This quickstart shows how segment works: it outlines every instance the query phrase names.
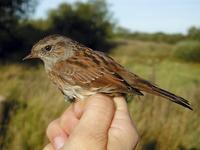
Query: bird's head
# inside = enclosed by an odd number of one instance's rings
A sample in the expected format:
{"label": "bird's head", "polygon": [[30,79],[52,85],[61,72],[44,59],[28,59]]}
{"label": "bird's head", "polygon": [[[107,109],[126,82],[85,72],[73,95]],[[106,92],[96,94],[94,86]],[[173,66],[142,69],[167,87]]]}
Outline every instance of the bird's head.
{"label": "bird's head", "polygon": [[59,35],[51,35],[42,39],[33,46],[31,50],[31,53],[24,58],[22,59],[25,60],[34,58],[38,58],[40,59],[45,63],[57,62],[57,61],[66,59],[72,56],[74,51],[73,48],[70,43],[71,43],[72,40],[66,37]]}

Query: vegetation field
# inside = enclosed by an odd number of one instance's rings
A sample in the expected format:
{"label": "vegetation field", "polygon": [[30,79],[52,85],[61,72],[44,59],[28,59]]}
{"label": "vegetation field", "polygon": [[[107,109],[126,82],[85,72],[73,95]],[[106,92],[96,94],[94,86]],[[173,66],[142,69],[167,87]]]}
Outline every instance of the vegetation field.
{"label": "vegetation field", "polygon": [[[109,54],[119,62],[131,71],[148,79],[155,83],[161,87],[173,92],[187,99],[191,102],[194,111],[191,111],[161,98],[156,97],[147,94],[143,97],[134,97],[133,100],[128,103],[129,109],[139,131],[141,138],[137,150],[196,150],[200,149],[200,68],[200,64],[179,60],[174,57],[174,45],[164,43],[144,42],[133,40],[127,40],[117,39],[118,46],[112,49]],[[46,128],[49,123],[64,111],[68,107],[69,103],[65,103],[62,95],[47,78],[44,70],[42,64],[34,67],[19,63],[20,64],[5,64],[0,66],[0,95],[7,97],[8,105],[11,108],[7,114],[7,119],[4,123],[3,131],[1,136],[3,136],[2,141],[4,150],[26,150],[31,149],[40,150],[48,142],[45,133]]]}

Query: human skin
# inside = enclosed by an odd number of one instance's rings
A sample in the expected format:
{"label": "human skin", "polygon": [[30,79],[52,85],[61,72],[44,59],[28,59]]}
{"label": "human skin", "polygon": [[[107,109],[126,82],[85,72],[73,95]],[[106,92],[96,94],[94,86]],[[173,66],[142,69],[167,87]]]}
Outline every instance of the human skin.
{"label": "human skin", "polygon": [[86,100],[82,101],[78,101],[65,110],[65,111],[60,117],[53,121],[48,125],[46,133],[50,143],[45,146],[44,150],[86,150],[90,149],[97,150],[131,150],[135,149],[139,139],[138,133],[129,113],[126,101],[123,97],[119,97],[111,98],[100,94],[96,94],[87,98]]}

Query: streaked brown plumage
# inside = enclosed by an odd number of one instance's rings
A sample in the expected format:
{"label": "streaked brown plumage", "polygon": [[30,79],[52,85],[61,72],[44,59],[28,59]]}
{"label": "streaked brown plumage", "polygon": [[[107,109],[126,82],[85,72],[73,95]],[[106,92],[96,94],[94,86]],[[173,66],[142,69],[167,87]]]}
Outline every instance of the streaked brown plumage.
{"label": "streaked brown plumage", "polygon": [[41,40],[33,46],[31,54],[23,59],[40,58],[44,63],[46,71],[51,80],[55,83],[65,96],[66,96],[70,99],[83,99],[86,97],[96,93],[102,93],[111,96],[128,95],[126,94],[132,93],[138,95],[143,95],[142,91],[159,96],[160,96],[190,109],[192,109],[188,101],[167,91],[160,88],[146,80],[132,73],[127,70],[122,66],[116,62],[110,57],[100,52],[95,51],[81,44],[63,36],[57,35],[51,35]]}

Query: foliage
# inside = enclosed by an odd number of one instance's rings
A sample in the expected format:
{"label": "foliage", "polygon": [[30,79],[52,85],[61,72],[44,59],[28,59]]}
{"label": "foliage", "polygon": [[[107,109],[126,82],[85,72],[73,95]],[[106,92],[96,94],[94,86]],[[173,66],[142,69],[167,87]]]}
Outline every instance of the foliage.
{"label": "foliage", "polygon": [[36,1],[34,0],[7,0],[5,1],[1,0],[0,3],[0,28],[1,32],[4,31],[8,33],[6,34],[12,34],[13,37],[15,35],[9,31],[13,29],[11,28],[15,28],[17,23],[20,18],[24,18],[24,17],[28,16],[28,14],[34,10],[34,6],[36,3]]}
{"label": "foliage", "polygon": [[174,49],[174,53],[176,57],[186,61],[195,62],[200,62],[200,45],[199,41],[184,41],[177,43]]}
{"label": "foliage", "polygon": [[124,27],[118,26],[116,26],[114,32],[116,37],[128,37],[129,34],[130,36],[131,31],[128,29]]}
{"label": "foliage", "polygon": [[65,3],[61,4],[58,9],[53,10],[49,11],[48,21],[51,23],[50,32],[63,34],[76,40],[92,48],[97,49],[102,49],[102,50],[106,47],[108,43],[107,41],[110,36],[111,38],[113,25],[111,21],[112,20],[105,1],[96,0],[92,0],[87,3],[77,2],[73,5],[72,5]]}
{"label": "foliage", "polygon": [[[50,34],[56,34],[54,33],[65,35],[82,43],[92,48],[102,50],[107,50],[110,45],[108,40],[112,35],[112,30],[114,25],[112,22],[112,17],[108,9],[107,4],[105,0],[90,0],[86,2],[77,2],[72,4],[64,3],[57,8],[49,11],[47,19],[28,19],[23,17],[22,12],[29,12],[29,9],[25,5],[33,4],[29,1],[19,1],[19,10],[11,7],[10,10],[15,12],[16,15],[13,15],[9,18],[15,18],[16,22],[11,22],[7,28],[2,28],[3,31],[0,37],[0,58],[5,58],[14,59],[18,61],[28,52],[25,50],[31,49],[31,46],[37,41],[43,37]],[[2,19],[2,24],[6,24],[6,21]],[[26,8],[21,12],[21,7]],[[7,8],[2,7],[6,10]]]}
{"label": "foliage", "polygon": [[175,44],[181,41],[186,40],[193,40],[200,41],[200,28],[198,27],[193,26],[189,28],[187,33],[186,35],[178,33],[171,34],[159,32],[155,33],[136,32],[131,32],[130,30],[123,27],[119,27],[115,28],[115,37],[123,37],[127,39],[137,40],[146,41],[163,42],[173,44]]}
{"label": "foliage", "polygon": [[160,32],[156,33],[151,33],[135,32],[131,32],[128,30],[122,28],[121,30],[118,30],[116,34],[114,35],[118,37],[122,37],[134,40],[146,41],[163,42],[173,44],[178,42],[187,38],[187,37],[181,34],[169,34]]}
{"label": "foliage", "polygon": [[188,31],[188,37],[191,39],[196,40],[200,40],[200,27],[197,27],[193,26],[189,28]]}
{"label": "foliage", "polygon": [[17,47],[17,44],[19,41],[18,37],[16,36],[16,32],[18,25],[20,19],[25,18],[34,10],[34,6],[36,5],[36,1],[34,0],[1,0],[0,3],[0,33],[1,31],[0,38],[0,56],[3,56],[1,55],[6,54],[2,51],[13,49]]}

